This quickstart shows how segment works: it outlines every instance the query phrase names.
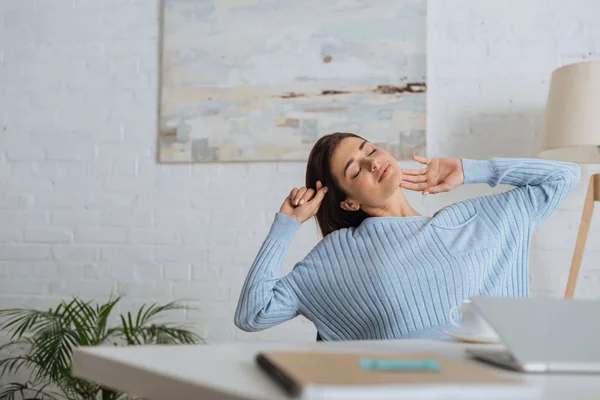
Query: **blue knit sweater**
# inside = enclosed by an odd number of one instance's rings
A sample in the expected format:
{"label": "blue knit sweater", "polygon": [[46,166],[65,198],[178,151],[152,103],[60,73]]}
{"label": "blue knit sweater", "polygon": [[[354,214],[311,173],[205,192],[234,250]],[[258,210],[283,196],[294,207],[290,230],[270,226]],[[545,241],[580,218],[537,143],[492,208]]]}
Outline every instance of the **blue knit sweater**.
{"label": "blue knit sweater", "polygon": [[313,322],[325,340],[387,339],[411,337],[441,337],[448,327],[447,310],[474,295],[523,297],[528,295],[528,258],[532,234],[579,182],[580,170],[576,164],[530,159],[495,159],[485,161],[463,159],[464,183],[510,184],[517,187],[505,192],[471,199],[453,204],[437,212],[432,216],[367,218],[359,227],[338,230],[326,236],[285,277],[280,277],[281,264],[287,248],[300,224],[291,217],[278,213],[245,281],[235,315],[235,325],[246,331],[263,330],[301,315]]}

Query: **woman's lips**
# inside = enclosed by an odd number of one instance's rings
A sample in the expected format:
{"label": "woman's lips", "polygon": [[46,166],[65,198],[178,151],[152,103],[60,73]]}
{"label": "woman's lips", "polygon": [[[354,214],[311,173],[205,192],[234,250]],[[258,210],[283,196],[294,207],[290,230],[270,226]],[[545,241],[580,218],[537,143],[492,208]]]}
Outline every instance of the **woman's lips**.
{"label": "woman's lips", "polygon": [[389,175],[389,170],[390,166],[389,164],[385,166],[379,178],[379,182],[383,180],[383,179]]}

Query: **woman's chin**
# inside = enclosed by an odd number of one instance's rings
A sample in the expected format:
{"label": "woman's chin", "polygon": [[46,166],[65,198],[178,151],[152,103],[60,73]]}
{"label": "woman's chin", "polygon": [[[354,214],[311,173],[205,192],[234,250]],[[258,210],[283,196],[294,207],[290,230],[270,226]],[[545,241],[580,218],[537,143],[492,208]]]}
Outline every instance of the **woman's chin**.
{"label": "woman's chin", "polygon": [[381,185],[385,185],[383,186],[392,190],[399,189],[402,182],[402,175],[401,173],[397,173],[394,171],[395,172],[378,183]]}

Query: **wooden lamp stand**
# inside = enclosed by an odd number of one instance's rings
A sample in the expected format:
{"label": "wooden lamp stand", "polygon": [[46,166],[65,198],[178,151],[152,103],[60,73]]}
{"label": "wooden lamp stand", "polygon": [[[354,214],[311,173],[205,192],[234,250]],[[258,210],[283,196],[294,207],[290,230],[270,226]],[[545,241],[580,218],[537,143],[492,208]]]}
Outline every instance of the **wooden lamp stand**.
{"label": "wooden lamp stand", "polygon": [[589,184],[578,234],[567,285],[564,297],[568,299],[572,298],[574,294],[578,276],[589,231],[595,203],[596,201],[600,201],[600,174],[595,174],[590,177]]}

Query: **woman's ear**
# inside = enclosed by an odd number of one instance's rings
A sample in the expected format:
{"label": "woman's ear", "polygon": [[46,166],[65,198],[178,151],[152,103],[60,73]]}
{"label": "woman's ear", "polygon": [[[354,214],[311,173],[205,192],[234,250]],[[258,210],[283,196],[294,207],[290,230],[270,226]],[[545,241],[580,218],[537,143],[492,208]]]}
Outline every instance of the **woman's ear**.
{"label": "woman's ear", "polygon": [[350,199],[346,199],[340,203],[340,207],[345,210],[348,211],[355,211],[359,210],[360,206],[360,204],[359,203],[355,201]]}

